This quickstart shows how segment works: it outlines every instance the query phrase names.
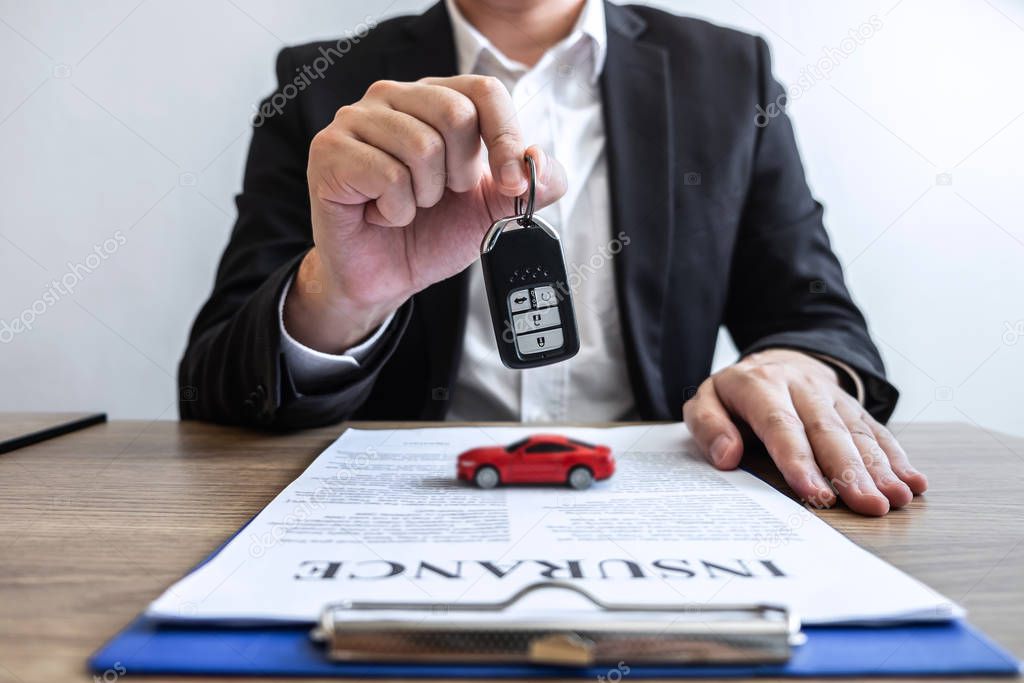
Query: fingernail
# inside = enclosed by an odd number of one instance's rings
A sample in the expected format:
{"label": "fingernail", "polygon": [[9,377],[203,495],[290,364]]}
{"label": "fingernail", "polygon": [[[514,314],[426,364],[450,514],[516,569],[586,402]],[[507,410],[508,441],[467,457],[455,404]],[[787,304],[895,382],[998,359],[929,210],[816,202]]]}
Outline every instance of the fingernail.
{"label": "fingernail", "polygon": [[731,443],[731,439],[728,435],[722,434],[713,440],[710,450],[711,459],[716,466],[720,466],[726,457],[728,448]]}
{"label": "fingernail", "polygon": [[818,493],[818,500],[820,501],[821,507],[826,508],[832,507],[837,502],[837,496],[831,487],[823,483]]}
{"label": "fingernail", "polygon": [[500,178],[503,185],[510,189],[515,189],[519,188],[523,181],[521,168],[519,162],[515,161],[508,161],[500,168]]}
{"label": "fingernail", "polygon": [[875,500],[877,504],[882,515],[892,509],[890,501],[883,495],[874,494],[869,497]]}

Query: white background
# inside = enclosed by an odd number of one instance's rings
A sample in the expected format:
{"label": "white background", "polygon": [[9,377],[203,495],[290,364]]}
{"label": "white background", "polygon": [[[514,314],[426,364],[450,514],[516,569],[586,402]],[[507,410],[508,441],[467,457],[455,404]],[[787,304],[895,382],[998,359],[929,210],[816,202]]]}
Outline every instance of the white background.
{"label": "white background", "polygon": [[[281,46],[342,35],[365,21],[423,9],[422,1],[146,0],[79,2],[0,0],[0,328],[36,305],[32,330],[0,336],[0,410],[104,410],[120,418],[176,418],[176,368],[193,317],[208,293],[215,265],[232,226],[254,105],[274,88],[273,58]],[[1024,242],[1024,5],[1018,0],[900,0],[820,3],[809,0],[678,1],[658,4],[764,35],[773,47],[776,75],[794,85],[806,68],[826,58],[833,71],[790,102],[812,189],[827,207],[827,226],[902,397],[896,416],[900,420],[959,420],[1024,435]],[[80,270],[74,293],[45,303],[44,291],[117,234],[124,238],[90,273]],[[882,27],[851,51],[843,51],[843,39],[875,15]],[[717,364],[730,361],[736,352],[724,343]]]}

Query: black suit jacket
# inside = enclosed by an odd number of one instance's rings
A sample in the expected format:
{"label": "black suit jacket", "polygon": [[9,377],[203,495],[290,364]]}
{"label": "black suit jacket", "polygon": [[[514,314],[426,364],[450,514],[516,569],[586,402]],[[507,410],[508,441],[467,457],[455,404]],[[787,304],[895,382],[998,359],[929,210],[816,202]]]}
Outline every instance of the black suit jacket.
{"label": "black suit jacket", "polygon": [[[612,235],[625,231],[631,242],[614,259],[627,365],[639,414],[643,419],[680,420],[682,404],[709,374],[718,328],[726,325],[742,354],[774,346],[827,354],[857,369],[866,383],[868,411],[884,421],[891,414],[897,397],[859,311],[851,300],[822,223],[823,209],[809,193],[789,119],[783,114],[759,126],[754,116],[783,92],[772,76],[768,46],[759,38],[647,7],[607,5],[608,54],[601,78],[613,212]],[[356,43],[319,78],[299,85],[299,70],[336,46],[330,42],[283,49],[276,62],[281,94],[295,96],[254,129],[235,227],[221,261],[212,293],[196,319],[179,371],[181,417],[294,429],[349,419],[443,419],[453,394],[467,310],[467,272],[433,285],[403,305],[383,342],[344,386],[323,395],[297,395],[283,359],[279,340],[278,301],[283,288],[312,242],[305,169],[311,138],[331,121],[338,107],[359,100],[370,84],[380,79],[409,80],[457,73],[450,21],[442,3],[421,15],[385,21]]]}

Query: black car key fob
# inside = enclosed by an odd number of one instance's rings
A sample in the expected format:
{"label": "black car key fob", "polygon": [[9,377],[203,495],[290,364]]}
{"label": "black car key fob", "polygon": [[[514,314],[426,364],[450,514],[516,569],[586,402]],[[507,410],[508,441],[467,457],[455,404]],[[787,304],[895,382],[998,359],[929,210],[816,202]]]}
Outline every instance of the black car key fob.
{"label": "black car key fob", "polygon": [[530,184],[526,209],[520,213],[521,203],[517,198],[515,216],[500,219],[491,226],[481,245],[481,260],[494,332],[501,360],[505,366],[514,369],[526,369],[555,363],[574,357],[580,348],[571,291],[568,285],[565,262],[558,233],[551,225],[533,213],[535,186],[535,166],[532,157],[527,157],[530,173]]}

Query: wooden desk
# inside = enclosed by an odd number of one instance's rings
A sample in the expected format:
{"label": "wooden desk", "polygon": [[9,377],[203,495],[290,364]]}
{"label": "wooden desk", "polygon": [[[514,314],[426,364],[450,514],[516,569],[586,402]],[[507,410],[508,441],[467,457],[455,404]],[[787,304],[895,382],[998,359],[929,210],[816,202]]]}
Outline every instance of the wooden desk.
{"label": "wooden desk", "polygon": [[[192,423],[119,421],[98,426],[0,456],[0,681],[55,683],[68,680],[93,680],[84,665],[87,657],[275,496],[342,430],[336,427],[283,436]],[[1024,651],[1024,440],[957,424],[895,426],[916,464],[930,477],[931,491],[905,509],[881,519],[860,518],[841,508],[820,513],[824,519],[857,542],[967,607],[974,623],[1021,658]]]}

